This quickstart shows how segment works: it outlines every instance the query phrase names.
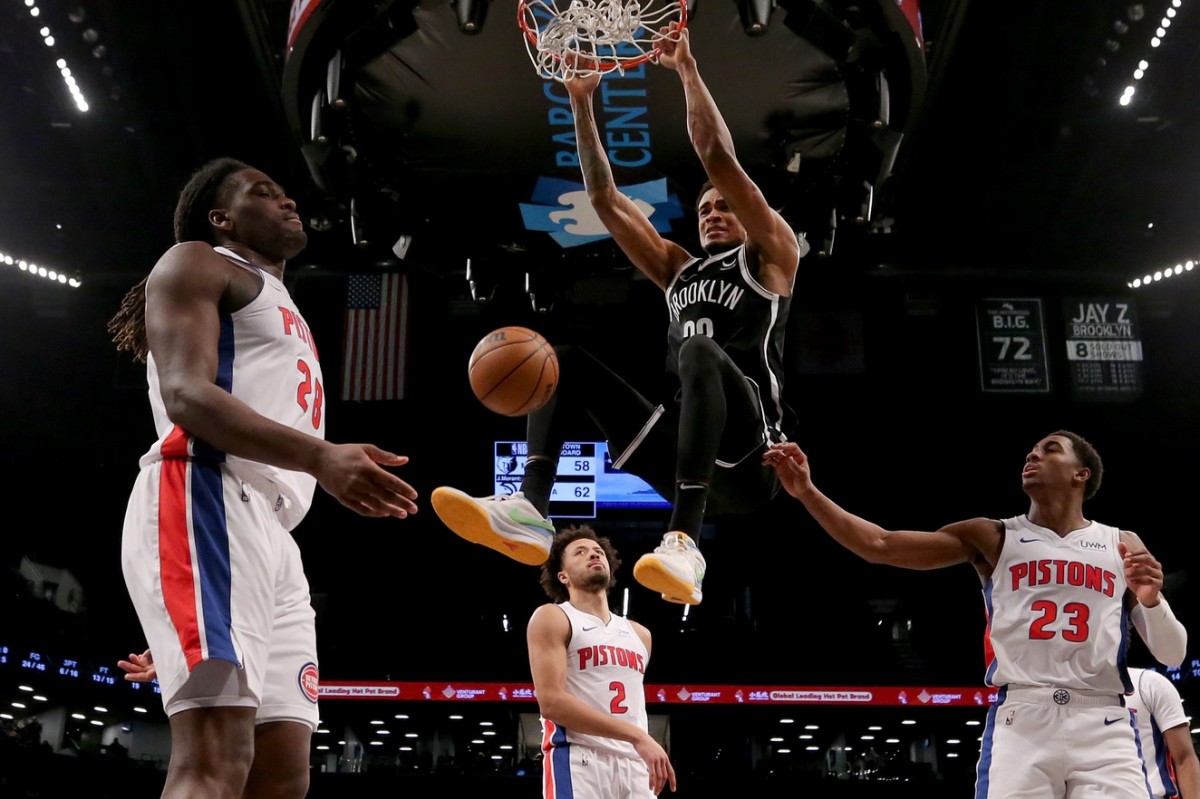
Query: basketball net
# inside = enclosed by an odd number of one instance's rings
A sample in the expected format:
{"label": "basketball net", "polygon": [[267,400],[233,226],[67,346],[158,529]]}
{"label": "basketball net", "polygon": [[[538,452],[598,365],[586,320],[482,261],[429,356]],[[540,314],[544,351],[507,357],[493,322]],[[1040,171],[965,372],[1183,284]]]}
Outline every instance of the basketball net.
{"label": "basketball net", "polygon": [[[614,71],[623,74],[625,70],[657,59],[661,54],[661,42],[666,38],[677,40],[687,21],[686,3],[681,0],[624,0],[562,0],[566,7],[559,8],[557,0],[521,0],[518,7],[518,19],[532,63],[541,77],[562,82],[573,78],[601,75]],[[659,29],[670,25],[670,31],[664,36]]]}

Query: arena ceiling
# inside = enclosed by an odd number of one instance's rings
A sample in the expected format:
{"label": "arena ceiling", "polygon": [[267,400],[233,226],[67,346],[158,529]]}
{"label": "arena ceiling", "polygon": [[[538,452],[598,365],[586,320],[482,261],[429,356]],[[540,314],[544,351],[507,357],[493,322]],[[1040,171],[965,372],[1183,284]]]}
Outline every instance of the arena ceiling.
{"label": "arena ceiling", "polygon": [[[548,218],[557,181],[577,182],[559,88],[536,77],[515,23],[514,0],[482,2],[479,32],[462,33],[456,17],[467,1],[309,2],[289,48],[289,2],[273,0],[197,4],[42,0],[35,19],[26,0],[7,0],[0,9],[0,58],[3,62],[0,191],[0,248],[102,281],[140,274],[168,242],[170,203],[189,170],[210,156],[231,154],[262,165],[290,186],[317,225],[311,258],[385,257],[407,235],[414,260],[461,271],[466,258],[527,257],[555,269],[562,260],[616,258],[600,239],[562,234]],[[729,120],[742,160],[819,252],[827,248],[840,269],[868,268],[883,262],[951,273],[994,268],[1120,274],[1189,255],[1196,247],[1188,208],[1195,207],[1197,153],[1195,83],[1197,16],[1189,3],[1070,2],[1022,4],[927,0],[919,6],[919,36],[904,28],[905,12],[891,0],[784,0],[769,4],[766,33],[748,35],[736,0],[694,1],[690,26],[702,71]],[[625,147],[617,181],[660,194],[662,228],[685,240],[692,236],[691,195],[701,179],[685,138],[682,95],[666,71],[651,67],[617,82],[602,106]],[[64,57],[91,108],[79,113],[55,64]],[[1169,9],[1173,23],[1156,49],[1148,41]],[[1138,86],[1130,105],[1117,104],[1127,84]],[[1150,63],[1141,81],[1131,77],[1142,59]]]}

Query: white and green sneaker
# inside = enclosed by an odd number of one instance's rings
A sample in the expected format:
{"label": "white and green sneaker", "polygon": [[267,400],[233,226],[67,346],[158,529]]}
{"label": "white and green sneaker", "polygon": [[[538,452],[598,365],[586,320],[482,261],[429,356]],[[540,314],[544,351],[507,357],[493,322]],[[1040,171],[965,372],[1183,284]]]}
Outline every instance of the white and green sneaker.
{"label": "white and green sneaker", "polygon": [[636,563],[633,571],[635,579],[645,587],[662,594],[663,599],[675,603],[695,605],[702,601],[701,585],[706,571],[706,563],[695,542],[685,533],[674,531],[666,533],[660,545],[652,552],[642,556]]}
{"label": "white and green sneaker", "polygon": [[430,501],[437,515],[451,530],[464,539],[491,548],[527,565],[540,565],[547,560],[555,530],[554,525],[540,514],[520,491],[511,495],[497,495],[481,498],[472,497],[461,491],[447,487],[437,487],[431,494]]}

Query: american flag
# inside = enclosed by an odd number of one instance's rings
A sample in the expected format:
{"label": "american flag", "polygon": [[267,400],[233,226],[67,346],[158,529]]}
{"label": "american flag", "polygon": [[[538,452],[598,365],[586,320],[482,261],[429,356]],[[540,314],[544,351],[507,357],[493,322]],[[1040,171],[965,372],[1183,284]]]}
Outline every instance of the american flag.
{"label": "american flag", "polygon": [[381,274],[352,274],[348,276],[345,318],[341,399],[346,400],[385,400],[402,399],[405,393],[408,322],[408,293],[405,275],[397,273]]}

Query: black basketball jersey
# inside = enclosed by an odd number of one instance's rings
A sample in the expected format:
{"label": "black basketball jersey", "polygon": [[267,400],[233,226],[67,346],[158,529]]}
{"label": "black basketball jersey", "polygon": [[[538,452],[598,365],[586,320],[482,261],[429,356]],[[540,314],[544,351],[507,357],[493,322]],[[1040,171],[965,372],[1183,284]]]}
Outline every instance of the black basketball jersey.
{"label": "black basketball jersey", "polygon": [[667,370],[677,380],[679,350],[684,340],[693,335],[707,335],[720,345],[747,378],[756,385],[770,439],[778,441],[791,424],[790,412],[783,400],[783,368],[782,357],[790,299],[767,290],[751,275],[745,244],[731,250],[702,259],[694,258],[685,265],[665,290],[669,316]]}

